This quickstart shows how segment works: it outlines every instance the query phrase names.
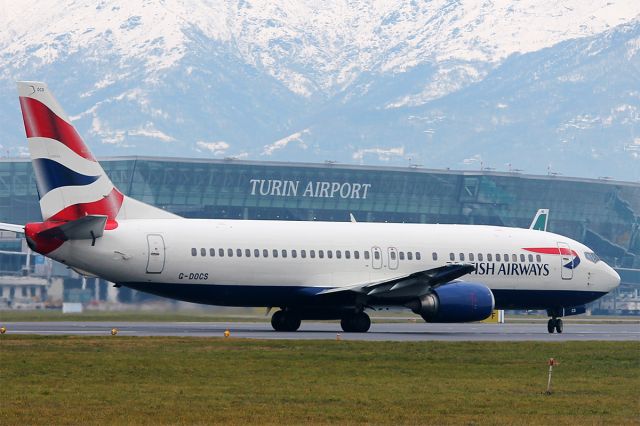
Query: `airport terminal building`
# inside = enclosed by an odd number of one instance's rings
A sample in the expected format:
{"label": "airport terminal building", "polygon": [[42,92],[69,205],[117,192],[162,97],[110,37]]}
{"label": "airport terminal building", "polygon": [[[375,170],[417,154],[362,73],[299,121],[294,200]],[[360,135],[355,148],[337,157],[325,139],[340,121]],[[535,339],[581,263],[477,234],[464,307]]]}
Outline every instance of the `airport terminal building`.
{"label": "airport terminal building", "polygon": [[[599,312],[640,313],[640,184],[602,179],[587,179],[481,171],[432,170],[415,167],[372,167],[330,163],[318,164],[139,157],[103,158],[101,163],[115,185],[127,195],[185,217],[200,218],[348,221],[351,213],[359,222],[450,223],[528,227],[538,208],[550,208],[549,230],[585,243],[620,273],[623,284],[614,295],[595,302],[591,309]],[[80,278],[55,265],[44,266],[40,256],[13,255],[9,252],[26,252],[25,244],[11,235],[3,235],[0,247],[0,299],[35,294],[47,297],[46,284],[39,284],[38,290],[18,288],[10,277],[29,276],[50,282],[58,277],[65,281],[64,298],[68,297]],[[19,223],[41,220],[35,181],[30,161],[21,159],[0,160],[0,222]],[[88,298],[105,298],[107,283],[96,283]],[[132,295],[122,296],[123,301],[130,299]]]}

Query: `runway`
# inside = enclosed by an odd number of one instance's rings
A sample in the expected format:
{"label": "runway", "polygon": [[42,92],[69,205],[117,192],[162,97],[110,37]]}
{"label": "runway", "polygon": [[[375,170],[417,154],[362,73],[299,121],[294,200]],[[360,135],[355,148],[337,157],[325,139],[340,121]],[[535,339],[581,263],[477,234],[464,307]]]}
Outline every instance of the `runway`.
{"label": "runway", "polygon": [[368,333],[344,333],[338,323],[305,321],[298,332],[274,332],[269,323],[243,322],[65,322],[51,322],[12,322],[4,324],[8,334],[110,336],[113,328],[118,330],[117,336],[168,336],[191,337],[222,337],[225,330],[229,330],[232,338],[267,339],[334,340],[338,337],[342,340],[375,341],[584,341],[588,340],[611,341],[640,341],[640,326],[636,323],[609,324],[605,323],[597,324],[565,323],[564,334],[549,334],[546,329],[546,323],[520,324],[488,324],[480,323],[458,324],[392,323],[374,323]]}

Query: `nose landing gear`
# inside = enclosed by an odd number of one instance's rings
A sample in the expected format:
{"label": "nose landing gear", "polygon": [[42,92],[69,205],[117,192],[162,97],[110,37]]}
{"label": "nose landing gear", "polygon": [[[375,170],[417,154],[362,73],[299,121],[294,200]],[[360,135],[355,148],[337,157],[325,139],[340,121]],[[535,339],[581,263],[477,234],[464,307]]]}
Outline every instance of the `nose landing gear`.
{"label": "nose landing gear", "polygon": [[563,331],[563,322],[561,318],[557,318],[553,317],[554,318],[549,319],[547,328],[549,333],[554,333],[554,331],[558,333],[562,333]]}

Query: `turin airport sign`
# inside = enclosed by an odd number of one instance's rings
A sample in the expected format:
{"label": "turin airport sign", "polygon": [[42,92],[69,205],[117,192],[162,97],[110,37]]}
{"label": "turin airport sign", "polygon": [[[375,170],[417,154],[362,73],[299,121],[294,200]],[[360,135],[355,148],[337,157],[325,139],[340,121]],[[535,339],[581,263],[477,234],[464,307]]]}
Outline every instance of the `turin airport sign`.
{"label": "turin airport sign", "polygon": [[325,181],[309,181],[301,185],[301,181],[287,180],[261,179],[249,179],[251,195],[256,196],[306,197],[321,198],[364,199],[368,196],[372,184],[364,183],[343,182]]}

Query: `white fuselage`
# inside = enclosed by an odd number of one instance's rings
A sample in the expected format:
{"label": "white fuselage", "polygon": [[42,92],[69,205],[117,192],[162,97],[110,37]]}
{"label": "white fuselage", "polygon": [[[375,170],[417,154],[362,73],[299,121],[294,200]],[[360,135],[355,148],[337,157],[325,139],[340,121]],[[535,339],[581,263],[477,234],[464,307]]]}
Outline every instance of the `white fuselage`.
{"label": "white fuselage", "polygon": [[[117,283],[146,283],[159,286],[163,284],[256,287],[288,287],[331,288],[378,282],[453,263],[467,263],[476,265],[476,271],[460,279],[483,284],[495,293],[504,290],[513,290],[606,293],[619,284],[619,277],[606,263],[589,261],[584,255],[591,249],[573,240],[553,233],[525,229],[489,226],[358,223],[175,219],[152,219],[148,220],[122,220],[115,230],[108,231],[91,246],[91,240],[69,241],[49,255],[71,266]],[[572,261],[571,256],[531,252],[525,248],[558,248],[558,243],[573,250],[581,260],[574,269],[563,266]]]}

